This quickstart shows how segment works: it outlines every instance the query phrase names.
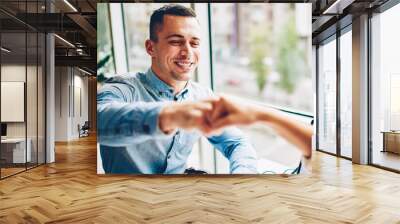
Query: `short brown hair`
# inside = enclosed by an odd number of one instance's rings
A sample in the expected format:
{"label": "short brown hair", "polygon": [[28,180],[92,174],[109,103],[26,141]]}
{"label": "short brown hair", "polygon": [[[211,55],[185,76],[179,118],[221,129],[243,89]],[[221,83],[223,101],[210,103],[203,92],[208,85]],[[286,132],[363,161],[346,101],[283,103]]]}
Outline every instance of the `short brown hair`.
{"label": "short brown hair", "polygon": [[158,41],[157,34],[157,29],[159,29],[163,24],[164,15],[184,16],[185,17],[196,17],[196,13],[192,9],[181,5],[171,4],[172,5],[167,5],[160,8],[154,11],[151,16],[150,21],[150,27],[149,32],[150,36],[150,40],[154,41]]}

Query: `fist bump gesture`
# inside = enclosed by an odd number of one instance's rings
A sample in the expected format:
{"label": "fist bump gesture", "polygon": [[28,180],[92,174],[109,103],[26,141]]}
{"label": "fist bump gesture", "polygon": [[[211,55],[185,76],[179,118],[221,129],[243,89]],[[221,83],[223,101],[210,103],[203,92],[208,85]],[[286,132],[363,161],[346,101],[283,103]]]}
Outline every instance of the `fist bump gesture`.
{"label": "fist bump gesture", "polygon": [[161,130],[166,133],[171,133],[178,129],[192,130],[197,129],[207,136],[219,134],[225,127],[233,125],[249,125],[257,122],[261,122],[271,127],[280,135],[293,144],[296,145],[306,158],[311,157],[311,146],[312,128],[305,124],[295,120],[276,110],[251,104],[225,96],[220,96],[197,102],[187,102],[183,103],[175,102],[164,107],[160,113],[159,120],[159,125]]}

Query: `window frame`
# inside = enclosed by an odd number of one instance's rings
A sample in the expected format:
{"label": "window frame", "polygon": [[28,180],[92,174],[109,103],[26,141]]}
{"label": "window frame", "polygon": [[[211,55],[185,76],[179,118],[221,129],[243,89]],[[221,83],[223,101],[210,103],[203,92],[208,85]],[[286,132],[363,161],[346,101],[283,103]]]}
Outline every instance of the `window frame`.
{"label": "window frame", "polygon": [[[341,96],[340,92],[341,80],[341,63],[340,65],[341,58],[340,45],[341,41],[341,37],[348,32],[352,32],[352,21],[343,27],[339,29],[334,33],[326,38],[319,41],[316,45],[316,75],[317,91],[316,89],[317,95],[317,104],[316,108],[317,112],[316,121],[317,119],[316,126],[316,151],[322,152],[331,155],[336,156],[348,160],[352,161],[352,158],[342,155],[341,144],[341,119],[340,115],[341,111],[340,107],[341,103]],[[319,64],[319,57],[320,57],[318,49],[319,49],[321,45],[324,45],[332,41],[336,41],[336,62],[335,60],[336,68],[336,152],[334,153],[328,151],[320,148],[320,142],[318,133],[320,128],[320,116],[318,110],[320,102],[319,97],[319,91],[318,91],[320,83]],[[348,18],[342,18],[347,22]]]}

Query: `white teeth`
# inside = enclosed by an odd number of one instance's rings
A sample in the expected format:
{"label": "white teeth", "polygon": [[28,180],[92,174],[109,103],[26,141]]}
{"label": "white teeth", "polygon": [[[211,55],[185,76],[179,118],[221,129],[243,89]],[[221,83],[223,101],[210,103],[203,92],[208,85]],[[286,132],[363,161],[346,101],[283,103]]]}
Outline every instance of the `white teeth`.
{"label": "white teeth", "polygon": [[190,62],[175,62],[180,66],[189,66],[193,64]]}

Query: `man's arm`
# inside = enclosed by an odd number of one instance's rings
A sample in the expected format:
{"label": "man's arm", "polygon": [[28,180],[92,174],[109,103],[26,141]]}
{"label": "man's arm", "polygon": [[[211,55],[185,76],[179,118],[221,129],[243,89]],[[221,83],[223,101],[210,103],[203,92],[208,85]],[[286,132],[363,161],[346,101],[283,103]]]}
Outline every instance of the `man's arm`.
{"label": "man's arm", "polygon": [[222,134],[215,136],[209,137],[208,140],[229,160],[230,164],[230,172],[233,174],[254,174],[258,173],[257,168],[257,158],[256,153],[252,145],[244,137],[242,132],[236,128],[232,127],[230,128],[226,128]]}
{"label": "man's arm", "polygon": [[100,144],[112,146],[123,146],[131,144],[137,144],[152,138],[157,138],[170,137],[160,130],[158,123],[159,114],[165,103],[161,102],[132,102],[130,98],[133,97],[133,91],[129,86],[122,84],[110,84],[103,87],[97,95],[97,110],[98,140]]}
{"label": "man's arm", "polygon": [[136,102],[132,99],[133,95],[131,87],[123,84],[115,84],[106,86],[99,92],[97,97],[98,135],[100,144],[115,146],[123,146],[131,144],[138,144],[149,139],[162,138],[169,138],[178,129],[190,130],[196,128],[200,130],[204,133],[209,133],[211,129],[205,115],[213,108],[211,102],[186,102],[182,103],[172,102]]}

